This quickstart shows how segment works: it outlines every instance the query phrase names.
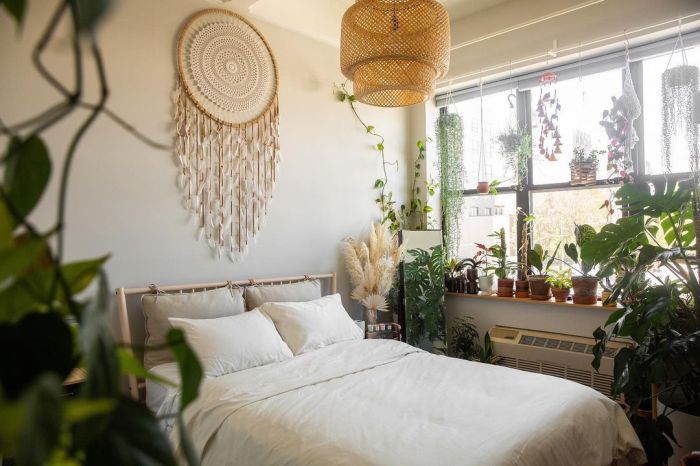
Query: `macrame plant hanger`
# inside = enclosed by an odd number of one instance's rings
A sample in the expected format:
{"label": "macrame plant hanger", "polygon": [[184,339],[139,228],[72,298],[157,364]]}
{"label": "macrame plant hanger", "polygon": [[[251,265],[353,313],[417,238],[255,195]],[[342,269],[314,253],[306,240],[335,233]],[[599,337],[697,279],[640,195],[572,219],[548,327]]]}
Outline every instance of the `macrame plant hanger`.
{"label": "macrame plant hanger", "polygon": [[[684,48],[681,19],[678,19],[678,36],[668,61],[666,68],[662,75],[662,151],[665,174],[672,171],[671,153],[675,145],[686,142],[692,173],[698,173],[698,127],[695,121],[695,95],[698,90],[698,67],[689,65]],[[670,68],[671,60],[679,46],[683,64]]]}
{"label": "macrame plant hanger", "polygon": [[175,94],[175,153],[179,166],[178,185],[183,196],[183,203],[197,229],[197,239],[205,239],[218,258],[226,254],[233,262],[241,259],[264,222],[277,176],[279,161],[279,136],[278,79],[275,61],[268,44],[260,33],[242,17],[226,10],[213,9],[202,11],[191,17],[180,31],[177,52],[178,73]]}

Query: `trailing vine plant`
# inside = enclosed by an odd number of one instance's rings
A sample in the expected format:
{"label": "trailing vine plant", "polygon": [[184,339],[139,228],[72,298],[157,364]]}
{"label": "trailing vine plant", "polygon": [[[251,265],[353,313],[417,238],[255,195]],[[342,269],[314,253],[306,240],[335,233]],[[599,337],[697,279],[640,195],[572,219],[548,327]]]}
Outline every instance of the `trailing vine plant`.
{"label": "trailing vine plant", "polygon": [[438,165],[440,176],[440,201],[442,210],[443,226],[443,235],[447,253],[449,257],[457,257],[460,240],[460,221],[462,213],[464,200],[463,194],[464,186],[463,145],[463,121],[460,115],[455,113],[444,113],[439,116],[436,122],[436,127],[438,158]]}
{"label": "trailing vine plant", "polygon": [[[357,121],[363,126],[367,133],[377,139],[376,149],[381,159],[382,165],[382,176],[374,181],[374,188],[378,190],[378,196],[375,201],[381,212],[381,224],[388,222],[390,231],[395,232],[403,228],[417,229],[421,230],[427,228],[427,214],[433,209],[421,199],[421,189],[419,182],[421,172],[426,156],[426,145],[424,140],[417,140],[418,154],[413,164],[414,173],[411,193],[412,197],[407,205],[403,204],[396,208],[396,202],[392,192],[387,192],[387,187],[389,180],[387,166],[395,166],[398,171],[399,161],[387,162],[385,154],[385,137],[376,130],[375,126],[366,123],[359,114],[355,104],[357,100],[354,95],[349,92],[345,83],[335,84],[336,94],[339,101],[347,103]],[[425,183],[428,195],[434,195],[436,187],[434,182],[430,181]]]}

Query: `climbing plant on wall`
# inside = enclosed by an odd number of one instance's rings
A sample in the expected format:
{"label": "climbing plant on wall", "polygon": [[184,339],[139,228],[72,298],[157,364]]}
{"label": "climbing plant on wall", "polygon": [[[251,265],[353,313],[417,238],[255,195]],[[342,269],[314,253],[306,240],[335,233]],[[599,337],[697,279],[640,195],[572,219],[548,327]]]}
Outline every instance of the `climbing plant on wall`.
{"label": "climbing plant on wall", "polygon": [[[368,134],[375,138],[377,142],[375,148],[382,161],[382,175],[374,181],[374,188],[378,190],[378,196],[375,201],[379,207],[382,216],[381,223],[389,222],[389,228],[393,232],[403,229],[427,229],[427,214],[433,209],[422,200],[422,189],[420,181],[421,173],[426,157],[426,148],[425,141],[419,139],[416,143],[418,153],[413,162],[413,178],[411,194],[411,198],[407,204],[401,204],[397,209],[397,203],[392,192],[386,189],[389,182],[388,167],[393,166],[398,170],[398,161],[388,162],[385,155],[385,138],[376,130],[375,126],[366,123],[360,116],[355,105],[357,101],[354,95],[347,90],[346,83],[335,85],[337,98],[341,102],[347,103],[356,119],[364,128]],[[432,182],[425,182],[424,185],[428,195],[435,195],[436,184]]]}
{"label": "climbing plant on wall", "polygon": [[460,115],[453,113],[442,113],[436,121],[436,139],[438,154],[438,162],[440,178],[440,203],[442,210],[443,237],[448,257],[457,257],[460,240],[460,232],[459,223],[463,207],[464,172],[463,159],[463,121]]}

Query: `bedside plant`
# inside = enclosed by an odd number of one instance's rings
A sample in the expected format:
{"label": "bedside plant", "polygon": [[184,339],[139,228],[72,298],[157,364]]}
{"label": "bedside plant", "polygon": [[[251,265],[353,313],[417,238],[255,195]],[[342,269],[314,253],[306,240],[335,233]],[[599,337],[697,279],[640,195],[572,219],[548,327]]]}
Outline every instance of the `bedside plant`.
{"label": "bedside plant", "polygon": [[[626,184],[616,192],[617,204],[627,215],[603,227],[595,237],[584,245],[581,256],[587,261],[600,263],[603,269],[609,264],[631,259],[631,264],[626,264],[622,278],[614,283],[611,299],[622,301],[623,308],[613,311],[603,327],[595,331],[594,368],[598,368],[608,341],[622,338],[632,342],[633,346],[621,350],[615,358],[613,394],[624,394],[630,407],[628,415],[646,451],[650,465],[663,465],[673,452],[671,444],[677,434],[668,415],[677,410],[697,424],[700,413],[700,285],[698,277],[698,230],[694,226],[694,214],[699,211],[698,182],[696,178],[679,184],[671,181],[657,183],[654,194],[650,194],[646,185]],[[657,387],[658,397],[665,406],[655,420],[639,415],[640,408],[654,398],[653,387]]]}
{"label": "bedside plant", "polygon": [[493,359],[493,347],[488,332],[485,334],[483,347],[480,345],[478,331],[472,322],[472,318],[469,316],[455,319],[452,328],[452,337],[450,340],[450,350],[457,358],[485,363],[490,363]]}
{"label": "bedside plant", "polygon": [[544,279],[551,286],[551,290],[556,302],[566,302],[570,294],[570,289],[572,285],[571,272],[570,270],[564,270],[560,269]]}
{"label": "bedside plant", "polygon": [[407,342],[412,345],[419,346],[427,342],[432,345],[438,342],[444,344],[445,340],[444,263],[443,247],[436,246],[427,251],[420,249],[411,249],[407,253],[411,260],[406,260],[404,266],[405,288],[406,328]]}

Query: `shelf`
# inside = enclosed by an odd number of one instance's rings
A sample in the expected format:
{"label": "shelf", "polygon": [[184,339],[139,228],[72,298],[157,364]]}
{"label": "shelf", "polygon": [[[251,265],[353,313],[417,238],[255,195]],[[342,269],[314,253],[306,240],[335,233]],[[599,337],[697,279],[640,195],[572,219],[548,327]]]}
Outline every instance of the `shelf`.
{"label": "shelf", "polygon": [[572,302],[568,301],[564,303],[558,303],[554,301],[554,298],[544,301],[534,300],[527,298],[503,297],[499,297],[495,295],[471,294],[451,292],[447,292],[446,295],[454,297],[468,299],[504,301],[506,302],[528,304],[558,306],[558,307],[581,308],[612,312],[617,309],[621,308],[621,306],[613,307],[606,307],[599,301],[595,304],[591,305],[575,304]]}

